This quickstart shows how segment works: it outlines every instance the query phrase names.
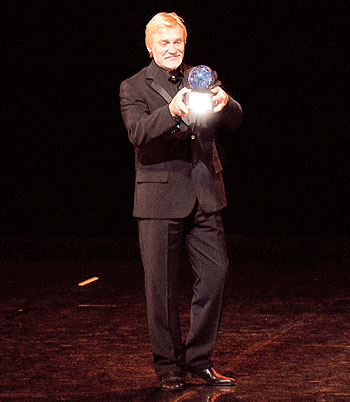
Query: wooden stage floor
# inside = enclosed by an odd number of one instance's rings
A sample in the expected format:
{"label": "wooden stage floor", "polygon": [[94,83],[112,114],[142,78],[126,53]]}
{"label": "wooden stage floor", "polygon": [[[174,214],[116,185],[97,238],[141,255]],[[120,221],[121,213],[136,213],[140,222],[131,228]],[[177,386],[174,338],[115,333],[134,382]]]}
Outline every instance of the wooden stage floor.
{"label": "wooden stage floor", "polygon": [[[310,239],[250,238],[237,236],[228,239],[231,268],[225,295],[225,309],[213,360],[220,372],[234,372],[238,384],[234,389],[211,387],[198,380],[189,380],[183,393],[160,392],[154,372],[147,329],[142,267],[131,240],[45,240],[2,241],[0,296],[0,398],[1,402],[68,401],[84,402],[131,401],[189,401],[202,402],[247,401],[251,402],[290,401],[316,402],[327,401],[350,401],[350,306],[349,239]],[[184,336],[188,329],[192,276],[184,258],[182,277],[181,316]],[[99,276],[99,280],[83,287],[77,286],[78,282],[95,275]]]}

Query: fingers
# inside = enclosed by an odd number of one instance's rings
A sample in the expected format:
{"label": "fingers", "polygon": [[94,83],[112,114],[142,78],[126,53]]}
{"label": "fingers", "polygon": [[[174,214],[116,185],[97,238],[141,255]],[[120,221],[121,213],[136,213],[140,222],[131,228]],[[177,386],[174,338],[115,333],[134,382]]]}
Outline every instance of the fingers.
{"label": "fingers", "polygon": [[212,113],[217,113],[221,111],[224,107],[226,105],[218,104],[212,109]]}
{"label": "fingers", "polygon": [[214,104],[216,104],[212,111],[214,113],[220,112],[226,105],[228,101],[228,97],[227,93],[220,87],[218,86],[211,88],[211,92],[214,94],[213,99]]}
{"label": "fingers", "polygon": [[214,86],[211,90],[212,93],[217,94],[221,89],[222,91],[222,88],[218,86]]}
{"label": "fingers", "polygon": [[192,91],[190,90],[192,89],[185,87],[184,87],[175,95],[178,96],[182,94],[182,96],[187,93]]}
{"label": "fingers", "polygon": [[191,91],[189,88],[184,87],[178,92],[172,100],[169,105],[169,110],[173,117],[180,116],[178,117],[186,116],[189,114],[189,110],[187,108],[184,102],[184,95]]}

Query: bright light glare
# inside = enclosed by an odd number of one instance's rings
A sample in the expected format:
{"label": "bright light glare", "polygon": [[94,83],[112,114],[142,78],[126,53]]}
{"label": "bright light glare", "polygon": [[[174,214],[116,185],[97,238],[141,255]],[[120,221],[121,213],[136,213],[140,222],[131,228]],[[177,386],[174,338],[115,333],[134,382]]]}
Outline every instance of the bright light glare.
{"label": "bright light glare", "polygon": [[212,108],[212,94],[208,93],[198,92],[193,91],[188,94],[188,106],[187,104],[188,109],[195,111],[197,113],[202,113],[210,111]]}

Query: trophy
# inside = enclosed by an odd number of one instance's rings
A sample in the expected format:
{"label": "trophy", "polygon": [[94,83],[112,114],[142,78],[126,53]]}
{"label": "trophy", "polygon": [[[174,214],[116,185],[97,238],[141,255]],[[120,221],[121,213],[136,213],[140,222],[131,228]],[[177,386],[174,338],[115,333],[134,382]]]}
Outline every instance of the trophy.
{"label": "trophy", "polygon": [[187,105],[188,109],[197,113],[202,113],[206,112],[211,111],[213,107],[212,94],[210,90],[214,85],[216,81],[216,76],[214,72],[210,67],[204,65],[200,65],[191,69],[189,73],[188,80],[190,86],[192,90],[187,95]]}

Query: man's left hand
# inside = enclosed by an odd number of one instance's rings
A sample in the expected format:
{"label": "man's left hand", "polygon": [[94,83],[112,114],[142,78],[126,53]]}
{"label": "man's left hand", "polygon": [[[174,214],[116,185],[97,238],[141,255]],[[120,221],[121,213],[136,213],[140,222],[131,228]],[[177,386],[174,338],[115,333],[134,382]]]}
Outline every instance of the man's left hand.
{"label": "man's left hand", "polygon": [[215,106],[212,111],[214,113],[220,112],[226,105],[229,99],[228,95],[221,87],[217,86],[211,89],[211,92],[214,94],[213,99]]}

